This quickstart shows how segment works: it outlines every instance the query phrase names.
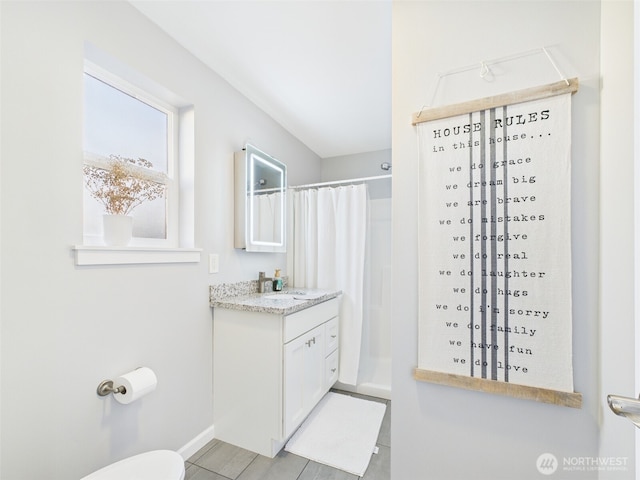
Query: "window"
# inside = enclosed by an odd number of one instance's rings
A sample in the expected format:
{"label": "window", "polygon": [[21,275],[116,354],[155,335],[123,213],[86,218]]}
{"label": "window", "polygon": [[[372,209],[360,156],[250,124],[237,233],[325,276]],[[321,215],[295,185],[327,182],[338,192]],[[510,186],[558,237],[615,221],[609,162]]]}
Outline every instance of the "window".
{"label": "window", "polygon": [[[177,151],[179,143],[179,112],[177,108],[153,97],[139,88],[93,64],[86,62],[84,77],[84,164],[96,171],[109,169],[112,162],[117,159],[134,162],[139,165],[134,167],[147,181],[165,187],[159,197],[136,206],[130,213],[133,217],[133,237],[130,246],[152,246],[179,247],[179,227],[178,210],[179,188]],[[85,185],[84,192],[84,216],[83,229],[85,245],[102,245],[102,217],[105,212],[104,205],[93,197]]]}

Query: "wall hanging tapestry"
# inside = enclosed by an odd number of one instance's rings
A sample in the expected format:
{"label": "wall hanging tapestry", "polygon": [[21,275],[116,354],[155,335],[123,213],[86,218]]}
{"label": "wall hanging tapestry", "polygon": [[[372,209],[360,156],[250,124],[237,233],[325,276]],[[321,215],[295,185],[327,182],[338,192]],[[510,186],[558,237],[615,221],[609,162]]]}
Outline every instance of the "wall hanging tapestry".
{"label": "wall hanging tapestry", "polygon": [[418,366],[414,373],[415,379],[525,398],[580,408],[582,395],[573,392],[571,284],[571,96],[578,88],[577,78],[535,88],[459,104],[425,110],[413,115],[420,142],[420,191],[419,264],[420,302]]}

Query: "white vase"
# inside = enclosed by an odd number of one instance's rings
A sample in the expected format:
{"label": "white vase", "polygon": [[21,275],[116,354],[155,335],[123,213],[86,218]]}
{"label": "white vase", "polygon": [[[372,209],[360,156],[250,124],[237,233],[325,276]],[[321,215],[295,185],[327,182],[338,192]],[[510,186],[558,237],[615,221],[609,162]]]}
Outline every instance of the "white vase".
{"label": "white vase", "polygon": [[132,234],[133,217],[125,215],[105,215],[103,217],[103,237],[104,243],[108,246],[127,246],[131,240]]}

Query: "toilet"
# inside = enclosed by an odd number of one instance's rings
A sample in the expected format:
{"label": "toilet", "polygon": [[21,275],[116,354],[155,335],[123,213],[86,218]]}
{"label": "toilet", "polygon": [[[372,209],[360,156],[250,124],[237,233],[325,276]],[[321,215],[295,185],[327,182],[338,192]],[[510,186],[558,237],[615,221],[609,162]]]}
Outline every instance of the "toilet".
{"label": "toilet", "polygon": [[127,458],[107,466],[89,475],[82,478],[81,480],[184,480],[185,474],[184,461],[182,457],[176,452],[168,450],[157,450],[144,453]]}

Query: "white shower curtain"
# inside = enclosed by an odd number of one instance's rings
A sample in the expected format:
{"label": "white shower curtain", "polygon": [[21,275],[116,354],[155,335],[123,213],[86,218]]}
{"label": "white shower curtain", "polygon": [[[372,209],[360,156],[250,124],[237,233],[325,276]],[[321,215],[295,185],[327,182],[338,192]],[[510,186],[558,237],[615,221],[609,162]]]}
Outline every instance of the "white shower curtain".
{"label": "white shower curtain", "polygon": [[340,314],[340,367],[339,382],[356,386],[359,366],[362,333],[364,272],[368,193],[366,184],[332,188],[326,188],[292,191],[293,246],[293,286],[300,287],[342,290]]}

